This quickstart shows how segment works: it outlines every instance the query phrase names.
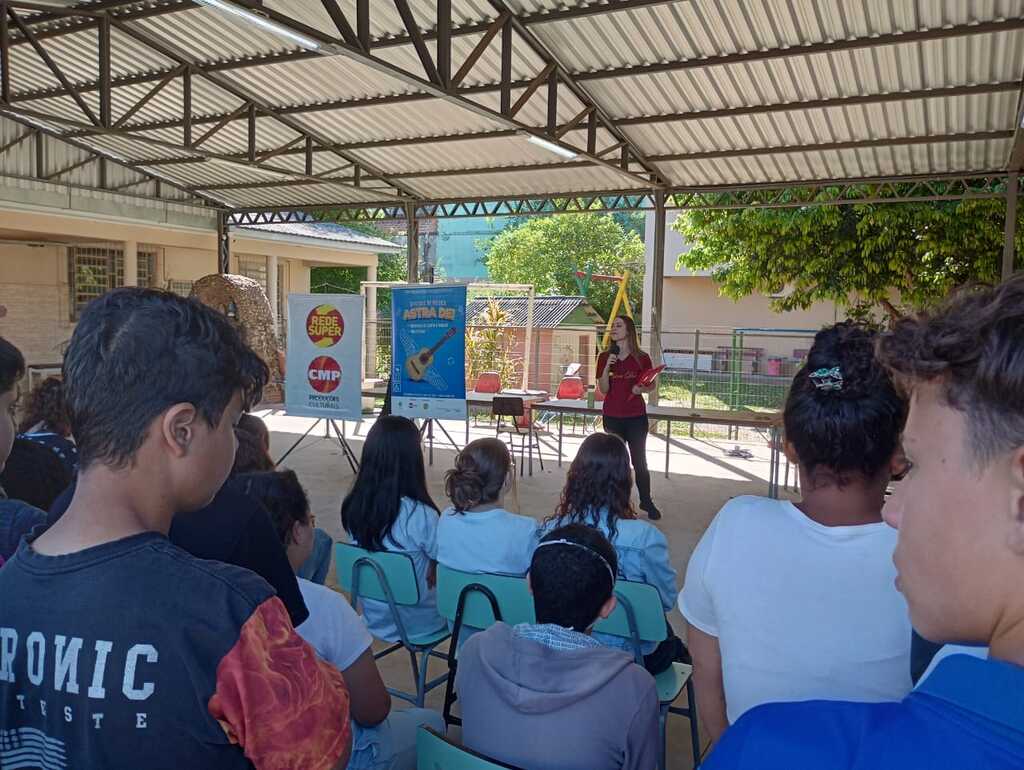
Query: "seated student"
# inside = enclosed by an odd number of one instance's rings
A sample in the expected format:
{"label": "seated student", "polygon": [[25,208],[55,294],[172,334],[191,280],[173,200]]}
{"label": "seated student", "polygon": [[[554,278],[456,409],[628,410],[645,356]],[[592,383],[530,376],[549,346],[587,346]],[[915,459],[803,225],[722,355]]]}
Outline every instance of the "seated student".
{"label": "seated student", "polygon": [[[184,511],[174,516],[168,536],[172,543],[198,558],[223,562],[250,570],[268,582],[287,609],[292,624],[296,627],[309,616],[300,591],[296,576],[277,537],[269,514],[260,502],[247,493],[233,474],[218,491],[210,503],[197,511]],[[50,526],[61,517],[70,505],[75,489],[74,482],[50,507],[47,521]]]}
{"label": "seated student", "polygon": [[[3,471],[15,439],[14,415],[18,398],[18,383],[25,373],[25,363],[20,350],[0,336],[0,471]],[[12,556],[23,536],[46,520],[43,512],[26,503],[8,499],[3,487],[0,485],[0,566]]]}
{"label": "seated student", "polygon": [[879,356],[912,394],[904,441],[910,471],[886,503],[884,519],[899,530],[895,558],[900,589],[906,597],[914,627],[927,639],[989,646],[988,660],[964,655],[949,656],[900,703],[813,702],[765,705],[748,713],[728,731],[703,767],[707,770],[803,770],[811,768],[893,770],[936,768],[1007,770],[1024,767],[1024,592],[1024,353],[1024,276],[1018,275],[996,288],[964,292],[931,314],[901,321],[880,341]]}
{"label": "seated student", "polygon": [[515,466],[507,446],[497,438],[483,438],[471,442],[457,455],[454,467],[445,473],[445,492],[453,504],[442,513],[438,531],[437,561],[451,568],[471,572],[523,575],[527,572],[536,543],[537,524],[532,518],[511,512],[503,508],[505,496],[515,482]]}
{"label": "seated student", "polygon": [[[398,416],[379,417],[367,434],[362,451],[359,469],[351,489],[341,504],[341,522],[352,543],[370,551],[387,551],[403,553],[411,558],[419,589],[419,605],[399,607],[401,620],[408,636],[427,636],[444,628],[445,622],[437,612],[435,582],[437,549],[438,511],[428,491],[419,431],[411,420]],[[400,638],[396,622],[387,603],[361,599],[363,618],[375,638],[393,642]]]}
{"label": "seated student", "polygon": [[[671,564],[667,539],[654,525],[638,519],[630,503],[632,484],[629,454],[625,443],[616,435],[596,432],[584,440],[569,468],[559,504],[554,515],[544,522],[543,532],[571,523],[578,523],[598,528],[614,545],[618,560],[618,575],[626,580],[649,583],[657,589],[667,613],[675,606],[677,596],[676,573]],[[667,668],[682,652],[682,642],[671,632],[656,655],[656,643],[647,643],[644,648],[646,668],[656,674]],[[595,638],[607,645],[624,648],[629,644],[627,640],[595,633]]]}
{"label": "seated student", "polygon": [[846,321],[817,333],[806,363],[796,374],[784,408],[785,452],[800,471],[801,502],[745,496],[732,499],[719,512],[691,555],[679,607],[688,624],[687,639],[694,663],[694,680],[700,714],[713,741],[746,711],[762,703],[820,698],[871,701],[897,700],[910,691],[910,625],[906,603],[894,586],[895,532],[882,522],[881,511],[894,457],[901,457],[899,440],[905,417],[905,402],[874,355],[875,335],[863,327]]}
{"label": "seated student", "polygon": [[27,503],[43,511],[47,510],[61,493],[70,486],[73,476],[70,470],[52,450],[40,444],[19,436],[15,440],[5,466],[0,475],[0,485],[4,488],[9,498]]}
{"label": "seated student", "polygon": [[[326,660],[342,671],[350,692],[350,711],[353,724],[353,751],[348,766],[349,770],[369,768],[376,770],[416,770],[416,733],[420,726],[429,726],[441,734],[446,730],[441,713],[421,708],[391,710],[391,699],[382,680],[373,655],[372,638],[363,621],[352,608],[343,595],[322,585],[300,578],[299,584],[311,616],[295,629]],[[313,548],[315,518],[310,512],[307,497],[293,470],[251,474],[245,478],[250,482],[250,490],[269,510],[292,567],[296,569],[306,560]]]}
{"label": "seated student", "polygon": [[266,366],[243,342],[227,318],[195,301],[160,291],[125,287],[108,292],[85,307],[63,361],[66,395],[81,462],[75,494],[65,514],[45,532],[25,541],[0,572],[0,719],[7,747],[17,743],[22,766],[51,766],[55,751],[82,767],[217,768],[344,768],[350,754],[349,696],[342,676],[294,632],[283,604],[262,578],[234,566],[197,559],[171,543],[166,536],[176,512],[196,510],[208,504],[227,476],[234,458],[233,424],[246,406],[257,401],[268,376]]}
{"label": "seated student", "polygon": [[243,426],[250,426],[256,423],[263,425],[262,421],[252,415],[246,414],[235,429],[238,446],[236,453],[235,462],[231,472],[232,476],[243,473],[275,471],[275,464],[269,453],[268,446],[261,437],[257,429]]}
{"label": "seated student", "polygon": [[467,747],[501,761],[532,770],[653,770],[657,763],[659,740],[659,704],[654,680],[628,653],[603,646],[589,635],[591,627],[615,609],[616,552],[600,530],[573,523],[550,532],[534,551],[528,577],[538,623],[510,626],[500,622],[468,639],[460,651],[456,685],[463,715],[462,740]]}
{"label": "seated student", "polygon": [[71,439],[71,429],[64,396],[63,384],[59,377],[48,377],[36,386],[26,400],[24,415],[19,428],[19,435],[45,447],[54,453],[73,475],[78,469],[78,458],[77,447]]}

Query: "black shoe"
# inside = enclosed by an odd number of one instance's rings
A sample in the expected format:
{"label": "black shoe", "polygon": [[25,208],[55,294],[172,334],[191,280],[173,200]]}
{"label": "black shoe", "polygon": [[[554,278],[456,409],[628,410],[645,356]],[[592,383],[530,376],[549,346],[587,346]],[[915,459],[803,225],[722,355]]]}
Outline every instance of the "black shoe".
{"label": "black shoe", "polygon": [[662,518],[662,514],[653,502],[649,502],[641,505],[641,510],[644,510],[650,520],[659,520]]}

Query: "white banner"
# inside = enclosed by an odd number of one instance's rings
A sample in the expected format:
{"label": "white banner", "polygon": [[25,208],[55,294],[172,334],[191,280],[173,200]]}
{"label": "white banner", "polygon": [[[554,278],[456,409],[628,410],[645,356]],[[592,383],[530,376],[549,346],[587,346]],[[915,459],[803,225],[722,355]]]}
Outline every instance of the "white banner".
{"label": "white banner", "polygon": [[290,294],[288,298],[289,328],[285,385],[285,410],[289,415],[355,420],[361,418],[362,350],[363,300],[362,296],[322,294]]}

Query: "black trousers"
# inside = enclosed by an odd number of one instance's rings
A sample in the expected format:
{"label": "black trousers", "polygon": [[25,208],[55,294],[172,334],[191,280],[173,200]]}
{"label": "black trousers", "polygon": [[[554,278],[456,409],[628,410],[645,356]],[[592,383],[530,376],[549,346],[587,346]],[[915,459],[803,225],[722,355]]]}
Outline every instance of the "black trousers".
{"label": "black trousers", "polygon": [[646,415],[624,418],[603,415],[603,425],[606,432],[619,436],[628,446],[640,499],[640,504],[643,508],[652,503],[650,474],[648,469],[646,457],[646,440],[649,429],[649,423]]}

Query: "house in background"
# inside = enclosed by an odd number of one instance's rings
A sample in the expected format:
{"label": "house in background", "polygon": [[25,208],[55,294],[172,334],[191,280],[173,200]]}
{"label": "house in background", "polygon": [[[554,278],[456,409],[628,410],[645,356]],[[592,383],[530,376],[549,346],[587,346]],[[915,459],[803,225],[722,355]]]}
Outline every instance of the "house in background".
{"label": "house in background", "polygon": [[[585,298],[580,296],[535,296],[533,331],[531,343],[529,388],[543,390],[554,394],[567,366],[576,362],[583,367],[579,373],[585,383],[592,383],[595,370],[597,343],[605,321]],[[527,296],[493,298],[507,318],[502,326],[511,337],[510,354],[516,361],[522,361],[525,355],[525,344],[529,302]],[[469,327],[480,325],[492,298],[474,298],[467,303],[466,315]],[[503,387],[521,387],[522,370],[520,365],[518,382],[502,383]]]}
{"label": "house in background", "polygon": [[[842,318],[843,310],[833,302],[819,302],[806,309],[780,313],[771,308],[772,296],[753,295],[736,300],[721,295],[719,285],[713,280],[709,271],[692,271],[686,268],[677,269],[676,264],[679,255],[692,247],[672,226],[680,212],[668,211],[666,224],[662,324],[662,344],[667,364],[687,368],[691,367],[696,329],[701,331],[697,364],[699,369],[708,371],[724,367],[727,354],[738,335],[742,333],[742,346],[750,350],[744,359],[743,368],[746,373],[768,373],[769,359],[782,359],[787,368],[809,348],[809,337],[817,330]],[[653,290],[654,214],[648,211],[646,218],[646,267],[644,285],[644,327],[649,327],[649,297]],[[774,370],[777,365],[772,362],[772,373],[783,374]]]}
{"label": "house in background", "polygon": [[489,279],[488,269],[484,261],[489,241],[504,230],[512,220],[507,217],[472,217],[468,218],[446,218],[437,220],[438,224],[436,248],[438,271],[447,281],[485,281]]}
{"label": "house in background", "polygon": [[[0,334],[22,349],[32,374],[39,375],[60,366],[64,344],[69,340],[81,310],[90,300],[115,287],[136,285],[167,289],[187,297],[194,281],[217,270],[217,224],[212,212],[190,205],[80,189],[75,187],[0,176],[0,304],[7,309],[0,321]],[[329,265],[366,267],[372,281],[376,277],[377,253],[401,250],[389,241],[368,237],[339,226],[308,222],[231,229],[231,271],[257,280],[267,293],[282,340],[287,332],[287,294],[309,292],[310,267]]]}

